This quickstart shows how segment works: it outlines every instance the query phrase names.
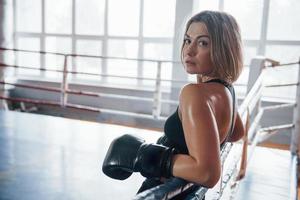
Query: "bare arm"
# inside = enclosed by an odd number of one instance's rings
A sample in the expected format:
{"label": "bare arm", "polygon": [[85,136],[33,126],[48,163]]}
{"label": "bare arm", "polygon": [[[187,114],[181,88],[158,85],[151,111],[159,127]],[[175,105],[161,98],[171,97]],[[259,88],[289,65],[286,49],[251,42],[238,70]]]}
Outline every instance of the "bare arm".
{"label": "bare arm", "polygon": [[208,100],[203,94],[199,93],[199,87],[192,85],[188,85],[183,88],[180,97],[180,107],[185,138],[189,152],[189,155],[179,154],[174,156],[173,175],[208,187],[213,187],[218,181],[221,173],[220,150],[219,133],[215,117]]}

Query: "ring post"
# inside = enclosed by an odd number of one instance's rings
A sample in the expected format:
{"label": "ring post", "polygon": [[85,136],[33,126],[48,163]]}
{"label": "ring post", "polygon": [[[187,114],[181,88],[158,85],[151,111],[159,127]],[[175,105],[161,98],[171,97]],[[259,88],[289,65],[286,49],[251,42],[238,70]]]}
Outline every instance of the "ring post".
{"label": "ring post", "polygon": [[296,94],[296,105],[294,109],[294,114],[293,118],[294,122],[293,122],[295,127],[294,128],[292,132],[291,140],[291,144],[290,149],[292,154],[296,154],[298,157],[298,158],[300,157],[299,154],[300,134],[300,104],[299,106],[300,98],[300,88],[299,84],[300,80],[300,57],[299,59],[298,76],[298,82]]}
{"label": "ring post", "polygon": [[65,55],[64,58],[63,74],[63,78],[61,86],[61,106],[64,107],[66,106],[67,102],[67,94],[66,92],[68,88],[67,77],[68,74],[67,69],[68,55]]}
{"label": "ring post", "polygon": [[154,95],[153,100],[153,117],[156,119],[158,119],[160,115],[161,111],[161,98],[162,94],[161,87],[162,89],[161,82],[161,68],[162,62],[160,61],[158,61],[157,70],[156,79]]}

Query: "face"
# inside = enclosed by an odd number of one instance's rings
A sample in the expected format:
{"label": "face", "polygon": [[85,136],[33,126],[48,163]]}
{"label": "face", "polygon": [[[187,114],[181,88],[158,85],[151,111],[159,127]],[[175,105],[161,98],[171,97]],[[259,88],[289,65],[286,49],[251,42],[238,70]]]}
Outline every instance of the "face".
{"label": "face", "polygon": [[184,43],[182,52],[184,65],[186,71],[190,74],[195,74],[208,76],[211,73],[213,69],[213,65],[210,56],[211,41],[205,24],[200,22],[193,22],[189,27],[184,37]]}

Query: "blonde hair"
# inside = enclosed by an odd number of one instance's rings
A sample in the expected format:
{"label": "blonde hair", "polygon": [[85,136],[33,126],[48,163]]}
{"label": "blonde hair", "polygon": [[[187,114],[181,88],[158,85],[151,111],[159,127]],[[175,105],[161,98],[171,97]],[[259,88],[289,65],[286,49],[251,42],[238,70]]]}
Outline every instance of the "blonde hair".
{"label": "blonde hair", "polygon": [[[218,77],[230,83],[231,83],[237,80],[242,71],[243,66],[242,45],[241,37],[240,33],[240,29],[234,17],[229,14],[224,12],[214,11],[204,11],[195,15],[186,23],[185,35],[191,24],[195,22],[201,22],[205,24],[208,31],[210,37],[211,43],[210,55],[212,63],[214,67],[213,74]],[[183,42],[181,50],[181,60],[183,56],[183,50],[184,44]]]}

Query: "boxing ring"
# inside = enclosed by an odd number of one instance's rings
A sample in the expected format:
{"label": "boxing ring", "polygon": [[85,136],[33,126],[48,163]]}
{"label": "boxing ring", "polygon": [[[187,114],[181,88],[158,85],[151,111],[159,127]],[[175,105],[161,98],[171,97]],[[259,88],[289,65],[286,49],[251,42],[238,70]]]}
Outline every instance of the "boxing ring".
{"label": "boxing ring", "polygon": [[[1,125],[1,134],[0,141],[3,147],[0,153],[1,159],[0,170],[0,195],[4,198],[15,197],[12,191],[13,187],[26,190],[13,180],[22,181],[22,174],[29,183],[30,175],[23,173],[31,167],[40,171],[32,172],[34,187],[38,187],[39,182],[43,183],[45,187],[56,194],[47,194],[45,190],[40,194],[43,199],[48,195],[49,199],[64,197],[74,199],[92,199],[96,196],[102,199],[125,199],[132,198],[136,200],[149,199],[180,199],[180,195],[186,192],[190,193],[186,199],[201,199],[205,196],[208,199],[297,199],[297,172],[298,162],[300,125],[299,120],[300,106],[296,103],[300,102],[299,82],[286,84],[265,86],[262,81],[266,75],[265,69],[269,67],[282,67],[286,65],[299,64],[299,62],[282,64],[269,59],[261,58],[253,61],[250,73],[251,78],[248,82],[248,92],[238,110],[247,129],[247,135],[241,143],[227,143],[221,153],[223,170],[221,179],[217,185],[211,189],[204,188],[177,178],[173,178],[164,184],[146,191],[134,197],[134,194],[142,181],[142,177],[137,174],[124,182],[120,182],[106,178],[100,173],[101,163],[110,142],[116,137],[125,133],[137,134],[149,141],[155,142],[162,132],[149,131],[119,126],[100,124],[33,114],[4,111],[0,111]],[[60,94],[60,102],[22,98],[17,98],[1,95],[0,100],[65,107],[100,113],[102,109],[88,106],[68,103],[68,94],[82,95],[100,97],[108,94],[102,94],[78,90],[72,90],[68,88],[68,74],[74,74],[79,73],[100,76],[97,74],[68,71],[68,57],[77,57],[89,55],[62,54],[49,52],[28,51],[43,54],[55,54],[64,57],[63,70],[51,70],[63,74],[60,88],[44,87],[26,84],[20,84],[1,80],[0,84],[10,86],[55,92]],[[297,102],[265,107],[260,105],[262,91],[264,87],[287,87],[292,85],[297,86]],[[294,118],[292,123],[260,128],[260,122],[265,111],[286,108],[294,108]],[[291,151],[287,151],[257,147],[258,144],[283,129],[293,129]],[[146,99],[153,102],[152,118],[161,119],[161,107],[162,101],[176,106],[176,101],[161,99],[161,81],[172,81],[161,79],[161,69],[163,61],[147,60],[157,63],[157,73],[155,81],[155,89],[153,99]],[[0,63],[1,68],[15,68],[37,70],[48,70],[6,64]],[[53,159],[58,166],[47,166],[48,162],[42,157]],[[93,144],[88,147],[83,145],[79,140],[88,140]],[[25,51],[14,49],[0,48],[3,51]],[[66,134],[69,139],[74,139],[75,143],[70,143],[66,139]],[[47,174],[47,170],[51,172],[49,177],[45,177],[40,174]],[[27,125],[34,121],[36,127]],[[80,182],[85,174],[88,178]],[[86,159],[86,165],[79,162]],[[79,196],[67,195],[73,192]],[[72,154],[73,150],[79,154]],[[101,175],[101,179],[94,178]],[[267,163],[265,157],[269,158]],[[39,163],[39,159],[44,161]],[[70,170],[73,172],[70,176]]]}
{"label": "boxing ring", "polygon": [[[126,58],[97,56],[74,54],[65,54],[52,52],[40,51],[5,48],[0,48],[0,52],[8,51],[9,52],[14,52],[31,53],[43,55],[53,55],[63,57],[64,62],[61,70],[53,69],[38,68],[34,67],[24,66],[12,64],[0,63],[0,68],[8,68],[28,70],[34,70],[41,71],[54,72],[62,74],[62,78],[60,84],[60,88],[48,87],[13,83],[1,81],[0,84],[5,85],[9,85],[15,87],[27,88],[52,92],[59,93],[60,95],[60,102],[52,101],[47,101],[27,99],[23,98],[21,99],[2,96],[0,98],[8,101],[25,102],[36,104],[40,104],[52,106],[69,107],[71,108],[84,110],[97,112],[101,112],[101,110],[96,108],[77,104],[76,105],[67,103],[68,101],[68,94],[95,97],[104,97],[121,98],[121,95],[107,94],[103,93],[69,89],[69,83],[70,75],[83,75],[108,78],[107,77],[115,78],[132,79],[150,81],[155,81],[155,89],[153,92],[153,98],[142,97],[134,98],[136,97],[125,96],[125,94],[123,98],[128,98],[147,101],[153,103],[152,110],[152,114],[153,118],[157,119],[161,119],[161,107],[162,103],[177,105],[178,102],[171,100],[162,98],[162,93],[161,88],[163,82],[187,83],[183,80],[175,80],[163,79],[161,78],[162,70],[162,65],[165,63],[170,63],[177,64],[180,62],[177,62],[166,60],[138,59],[130,58]],[[69,70],[69,66],[68,61],[72,58],[77,58],[75,57],[90,58],[94,58],[104,60],[110,59],[111,60],[120,60],[142,62],[146,62],[155,63],[157,70],[156,77],[154,78],[139,77],[133,76],[126,76],[110,75],[106,74],[82,72]]]}

